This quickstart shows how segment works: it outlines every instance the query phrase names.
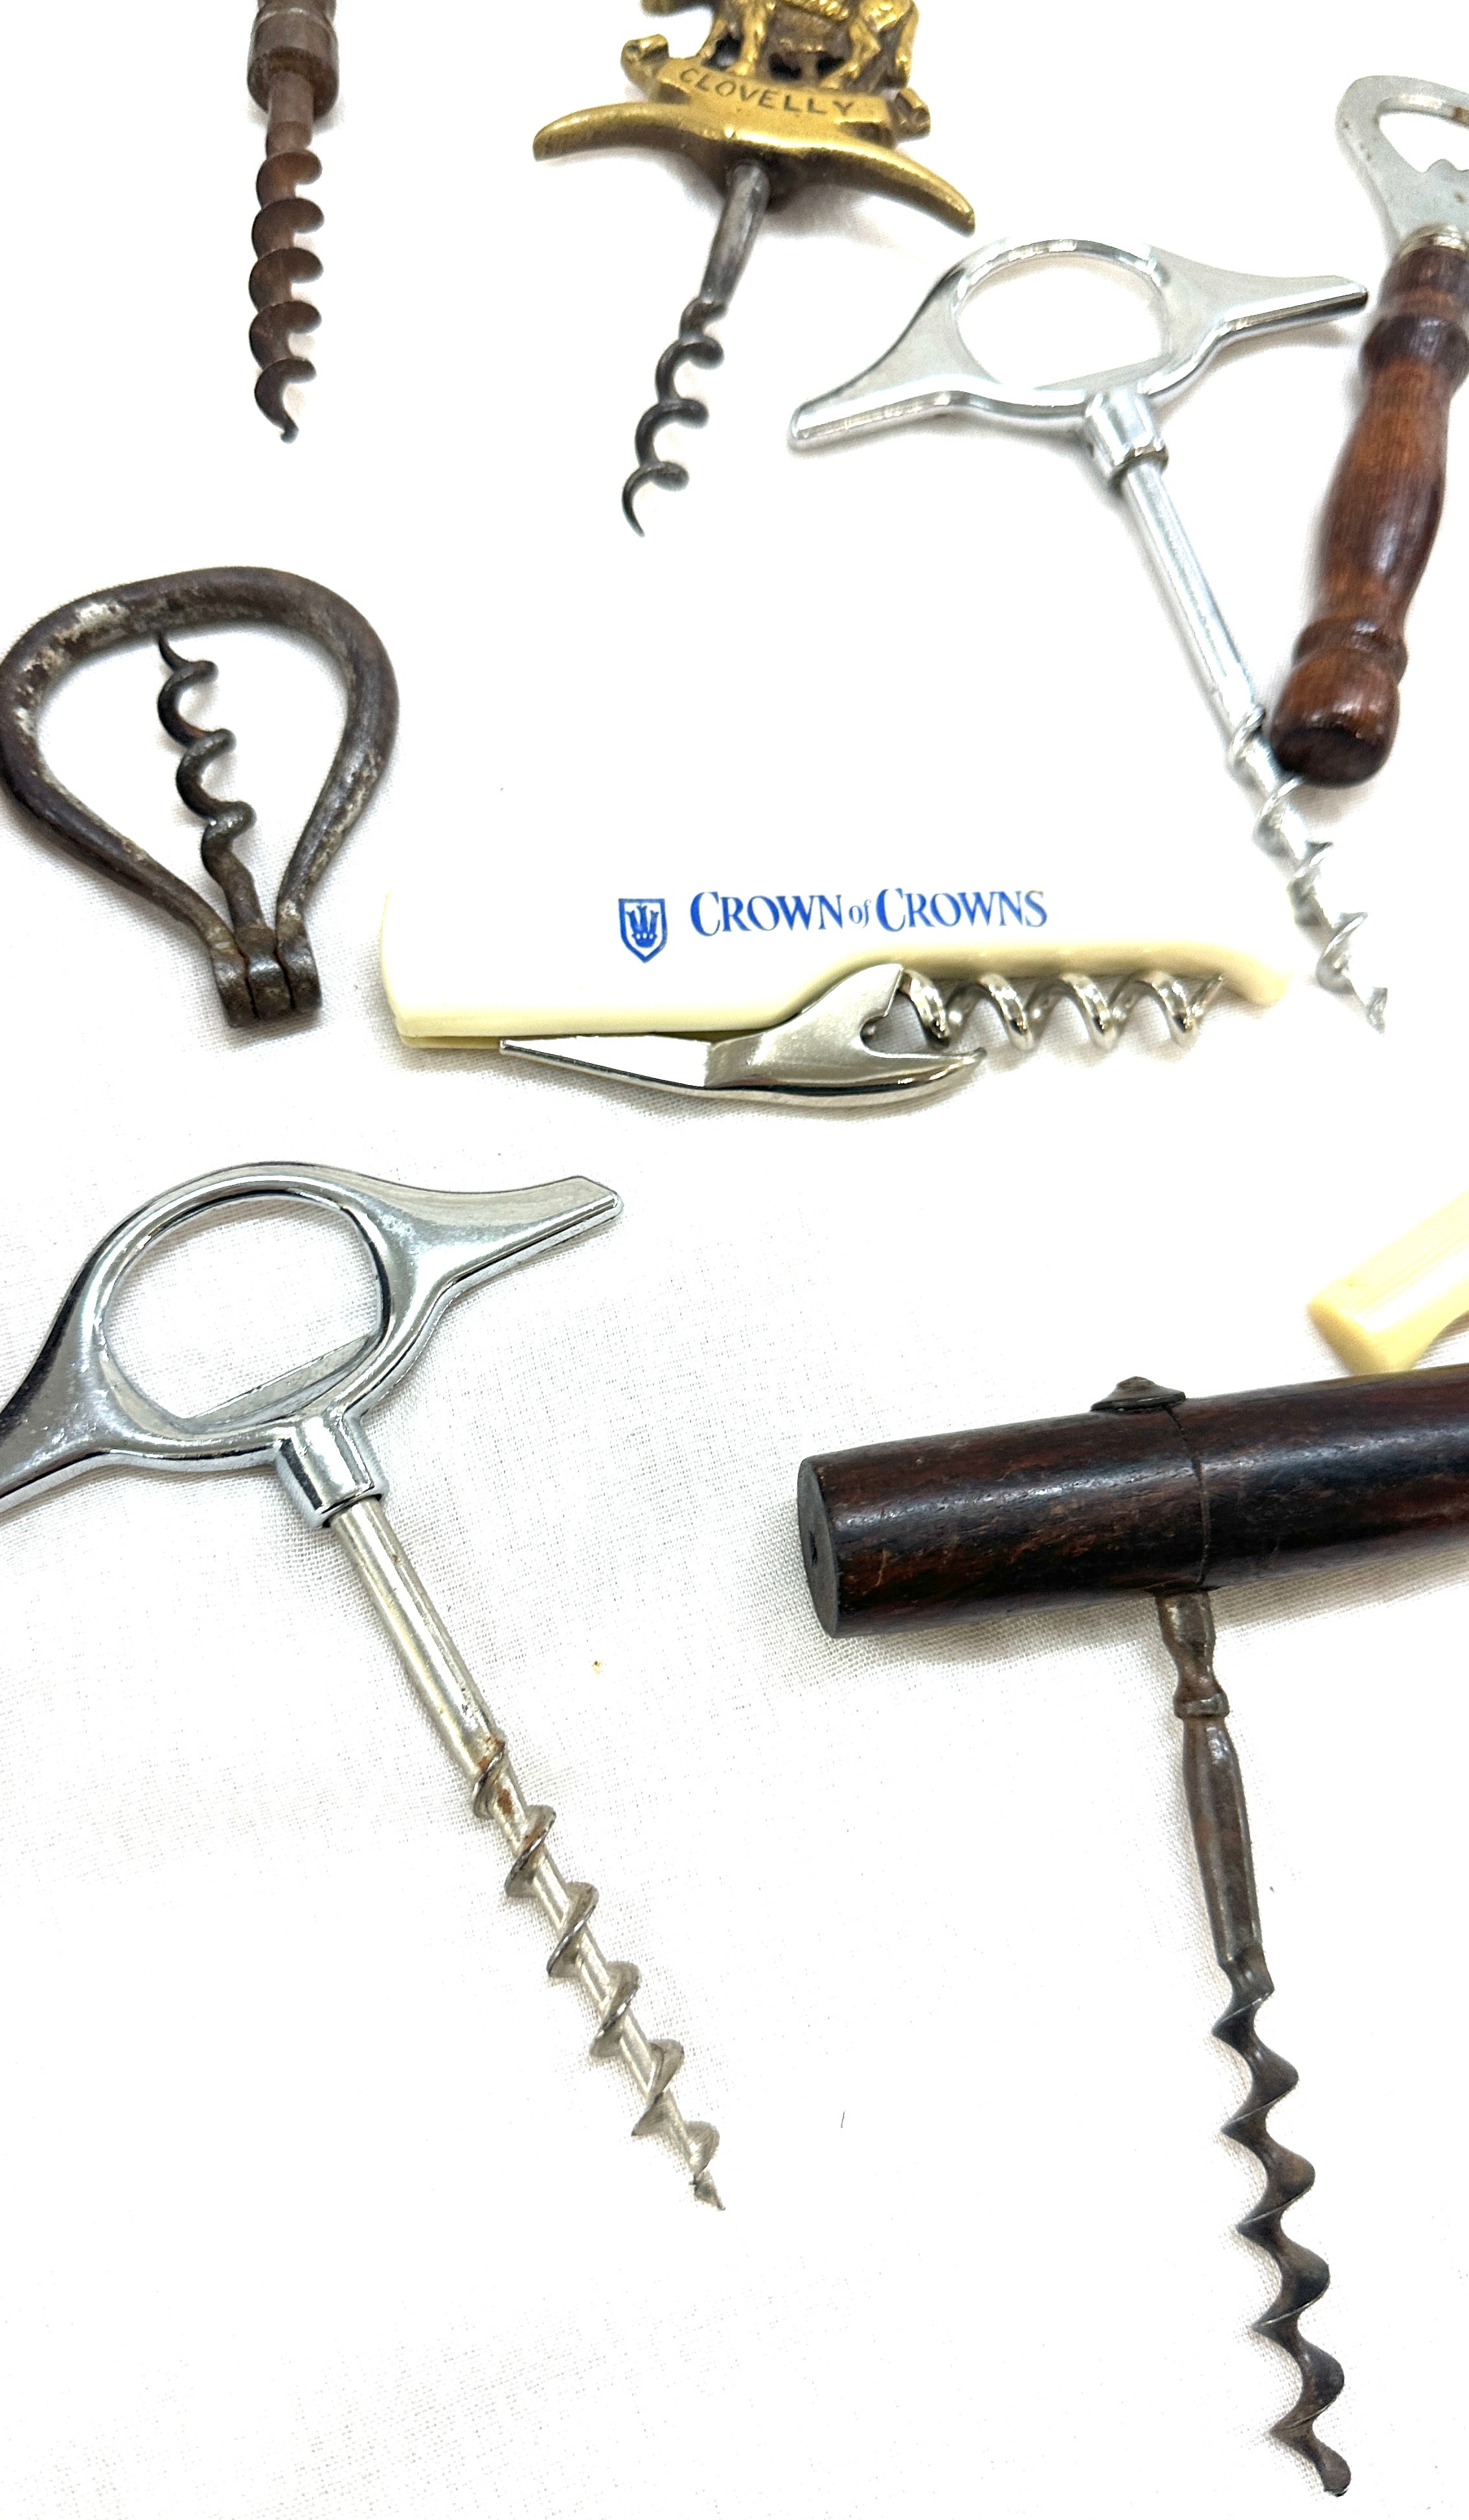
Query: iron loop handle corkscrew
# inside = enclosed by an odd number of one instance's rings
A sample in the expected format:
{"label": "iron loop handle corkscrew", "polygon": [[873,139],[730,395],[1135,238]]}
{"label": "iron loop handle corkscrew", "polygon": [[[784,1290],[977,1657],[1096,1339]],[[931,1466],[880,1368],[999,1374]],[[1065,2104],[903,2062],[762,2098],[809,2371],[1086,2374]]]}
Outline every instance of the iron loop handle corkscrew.
{"label": "iron loop handle corkscrew", "polygon": [[[390,658],[372,625],[346,601],[319,583],[266,567],[225,567],[185,572],[105,589],[63,607],[27,630],[0,663],[0,779],[19,804],[69,851],[193,930],[203,946],[228,1022],[243,1029],[318,1009],[322,986],[304,921],[308,898],[368,803],[389,758],[397,729],[398,694]],[[45,703],[73,666],[116,647],[194,629],[247,624],[271,625],[302,634],[333,658],[346,686],[346,720],[334,760],[282,878],[272,922],[263,921],[245,869],[232,861],[246,897],[244,917],[237,898],[228,919],[134,841],[115,831],[61,784],[42,752],[39,722]],[[213,828],[204,837],[205,861],[228,893],[223,873],[211,860]]]}

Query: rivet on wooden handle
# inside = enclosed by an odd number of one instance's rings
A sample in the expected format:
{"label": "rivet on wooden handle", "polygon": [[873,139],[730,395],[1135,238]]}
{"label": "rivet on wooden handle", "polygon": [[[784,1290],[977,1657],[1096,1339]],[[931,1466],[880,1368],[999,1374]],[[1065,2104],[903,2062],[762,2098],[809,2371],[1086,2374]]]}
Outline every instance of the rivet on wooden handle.
{"label": "rivet on wooden handle", "polygon": [[1347,787],[1375,776],[1393,746],[1399,720],[1399,685],[1408,657],[1403,636],[1406,612],[1430,556],[1443,510],[1449,403],[1469,369],[1469,251],[1445,244],[1417,244],[1402,252],[1387,273],[1376,320],[1361,348],[1364,402],[1337,465],[1322,522],[1317,613],[1295,644],[1295,663],[1275,708],[1269,736],[1272,749],[1285,769],[1321,785]]}
{"label": "rivet on wooden handle", "polygon": [[1437,1338],[1469,1312],[1469,1197],[1466,1193],[1422,1222],[1391,1245],[1323,1289],[1310,1302],[1309,1314],[1341,1358],[1354,1372],[1375,1373],[1405,1371],[1415,1365]]}

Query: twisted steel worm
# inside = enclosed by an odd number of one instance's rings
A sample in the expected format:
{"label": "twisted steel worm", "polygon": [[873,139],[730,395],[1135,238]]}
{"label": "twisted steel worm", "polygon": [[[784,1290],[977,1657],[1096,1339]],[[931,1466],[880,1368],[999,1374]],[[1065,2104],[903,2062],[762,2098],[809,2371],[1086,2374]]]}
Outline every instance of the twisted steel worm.
{"label": "twisted steel worm", "polygon": [[1251,2076],[1245,2103],[1225,2124],[1222,2132],[1260,2161],[1267,2179],[1260,2200],[1235,2228],[1272,2262],[1281,2279],[1275,2300],[1254,2324],[1254,2331],[1280,2345],[1301,2371],[1301,2390],[1295,2406],[1270,2428],[1274,2437],[1309,2459],[1328,2495],[1341,2496],[1351,2482],[1351,2470],[1339,2453],[1316,2438],[1313,2423],[1341,2395],[1346,2377],[1336,2358],[1300,2334],[1299,2319],[1328,2289],[1331,2274],[1324,2260],[1282,2231],[1282,2215],[1313,2187],[1315,2172],[1309,2160],[1280,2144],[1266,2124],[1272,2107],[1298,2087],[1298,2071],[1260,2039],[1256,2015],[1274,1989],[1260,1945],[1224,1964],[1231,1989],[1232,2002],[1214,2027],[1214,2035],[1238,2055]]}
{"label": "twisted steel worm", "polygon": [[575,1980],[590,1997],[599,2018],[590,2051],[595,2060],[620,2056],[643,2101],[633,2136],[663,2135],[682,2158],[697,2201],[723,2209],[709,2169],[720,2139],[712,2124],[687,2120],[671,2088],[686,2059],[678,2041],[648,2039],[631,2009],[641,1984],[640,1972],[632,1963],[607,1961],[590,1929],[600,1893],[590,1884],[566,1881],[549,1852],[548,1841],[556,1817],[552,1808],[527,1804],[503,1736],[496,1736],[475,1795],[475,1810],[494,1821],[513,1855],[505,1885],[509,1896],[538,1904],[556,1939],[546,1968],[553,1981]]}
{"label": "twisted steel worm", "polygon": [[1070,1004],[1082,1017],[1090,1041],[1096,1049],[1114,1049],[1144,1002],[1150,999],[1163,1014],[1171,1040],[1181,1045],[1193,1041],[1206,1013],[1226,983],[1220,973],[1194,979],[1153,968],[1104,981],[1085,972],[1069,969],[1018,988],[1003,972],[990,971],[960,985],[948,1000],[945,1016],[965,1018],[980,1006],[988,1006],[1000,1019],[1008,1047],[1029,1052],[1037,1047],[1057,1008]]}

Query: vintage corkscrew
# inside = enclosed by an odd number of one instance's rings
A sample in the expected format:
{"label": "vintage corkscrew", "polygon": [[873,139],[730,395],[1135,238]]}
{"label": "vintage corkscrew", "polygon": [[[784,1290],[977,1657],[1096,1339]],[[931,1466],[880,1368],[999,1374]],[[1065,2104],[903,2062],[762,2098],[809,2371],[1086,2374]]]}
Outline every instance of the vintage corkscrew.
{"label": "vintage corkscrew", "polygon": [[[1265,740],[1265,709],[1163,482],[1169,452],[1151,407],[1190,382],[1227,343],[1253,335],[1324,320],[1361,306],[1367,292],[1356,283],[1332,277],[1275,280],[1204,266],[1157,248],[1052,237],[996,243],[967,257],[939,281],[901,338],[881,361],[850,382],[800,407],[790,424],[793,446],[811,449],[952,413],[1081,439],[1132,517],[1225,739],[1228,766],[1256,805],[1256,839],[1283,871],[1294,917],[1315,946],[1318,984],[1353,1000],[1376,1027],[1385,1018],[1386,989],[1357,982],[1349,966],[1365,915],[1327,907],[1321,891],[1330,845],[1308,831],[1298,811],[1299,781],[1287,776]],[[977,292],[1002,274],[1058,257],[1079,258],[1125,271],[1149,288],[1160,313],[1162,348],[1141,362],[1048,384],[1015,385],[994,377],[968,349],[958,320]]]}
{"label": "vintage corkscrew", "polygon": [[[621,1203],[611,1191],[582,1178],[492,1194],[416,1190],[343,1171],[296,1164],[261,1164],[213,1172],[156,1196],[116,1228],[83,1265],[28,1375],[0,1414],[0,1512],[93,1469],[111,1466],[194,1473],[272,1464],[308,1525],[339,1541],[470,1793],[474,1812],[495,1826],[511,1858],[506,1893],[538,1906],[553,1938],[548,1976],[578,1984],[598,2016],[592,2055],[620,2059],[635,2085],[640,2112],[633,2134],[662,2136],[681,2161],[699,2202],[720,2205],[709,2168],[719,2139],[713,2127],[686,2119],[672,2087],[684,2060],[678,2042],[648,2038],[632,2008],[641,1983],[635,1966],[606,1959],[591,1931],[598,1892],[563,1876],[548,1847],[556,1813],[526,1800],[503,1735],[382,1508],[385,1481],[361,1429],[361,1417],[418,1358],[452,1300],[496,1274],[614,1219]],[[362,1238],[379,1295],[379,1323],[365,1335],[200,1417],[178,1418],[136,1389],[108,1340],[108,1312],[129,1273],[172,1232],[248,1202],[302,1202],[344,1218]]]}
{"label": "vintage corkscrew", "polygon": [[1298,2081],[1294,2070],[1260,2042],[1255,2016],[1269,1993],[1243,1790],[1213,1658],[1212,1592],[1224,1586],[1461,1541],[1469,1523],[1469,1367],[1457,1367],[1193,1400],[1139,1377],[1127,1380],[1087,1415],[866,1448],[805,1462],[799,1475],[798,1513],[803,1562],[818,1617],[832,1638],[967,1621],[991,1609],[1151,1594],[1179,1682],[1174,1707],[1183,1723],[1184,1792],[1216,1952],[1231,1995],[1215,2034],[1242,2057],[1251,2088],[1224,2131],[1261,2161],[1266,2187],[1239,2228],[1274,2262],[1280,2289],[1256,2328],[1290,2354],[1301,2375],[1298,2401],[1272,2431],[1311,2461],[1327,2493],[1345,2492],[1351,2471],[1313,2428],[1344,2386],[1339,2364],[1300,2333],[1299,2320],[1329,2285],[1326,2264],[1283,2231],[1282,2216],[1313,2183],[1311,2166],[1272,2138],[1268,2115]]}
{"label": "vintage corkscrew", "polygon": [[[660,453],[659,434],[668,425],[703,426],[708,406],[682,387],[685,365],[713,368],[725,353],[707,328],[727,312],[768,207],[810,181],[826,181],[886,194],[933,211],[958,229],[972,233],[975,214],[961,195],[930,169],[899,154],[898,144],[929,133],[930,112],[910,85],[918,11],[913,0],[712,0],[713,18],[705,42],[693,56],[671,58],[666,37],[632,38],[622,49],[623,69],[643,99],[568,113],[541,129],[533,146],[541,159],[607,147],[646,146],[682,155],[699,166],[725,198],[704,277],[656,371],[656,398],[636,429],[637,465],[621,493],[626,519],[641,536],[637,498],[647,484],[681,490],[689,478],[685,466]],[[650,14],[671,14],[688,0],[643,0]]]}
{"label": "vintage corkscrew", "polygon": [[994,1045],[1026,1055],[1064,1009],[1095,1050],[1110,1051],[1141,1011],[1174,1046],[1188,1046],[1221,991],[1268,1007],[1287,988],[1294,937],[1278,897],[1247,861],[1248,885],[1192,886],[1175,861],[1104,866],[1089,835],[1004,843],[1008,884],[980,875],[992,846],[905,844],[909,880],[899,882],[834,858],[824,878],[786,889],[725,860],[722,881],[694,889],[665,868],[660,890],[623,891],[615,866],[557,895],[552,918],[536,854],[509,851],[494,877],[409,878],[389,894],[380,930],[383,982],[401,1038],[425,1049],[488,1045],[519,1062],[718,1100],[810,1105],[892,1104],[935,1092],[976,1073]]}
{"label": "vintage corkscrew", "polygon": [[1400,716],[1399,685],[1407,664],[1404,619],[1434,545],[1444,506],[1449,406],[1469,368],[1469,174],[1444,158],[1422,173],[1402,157],[1381,129],[1384,116],[1416,112],[1469,127],[1469,94],[1424,81],[1369,75],[1349,87],[1338,111],[1338,132],[1382,209],[1396,250],[1379,300],[1378,316],[1360,347],[1363,403],[1339,460],[1322,519],[1317,612],[1296,643],[1294,666],[1273,710],[1269,741],[1285,768],[1323,785],[1355,785],[1373,776],[1391,751]]}
{"label": "vintage corkscrew", "polygon": [[[272,569],[238,567],[194,571],[103,590],[58,609],[25,632],[0,663],[0,779],[18,804],[67,849],[193,930],[205,952],[227,1021],[241,1029],[270,1025],[320,1008],[321,983],[304,920],[308,898],[369,801],[391,753],[399,703],[392,666],[381,642],[365,617],[329,588]],[[169,643],[168,633],[231,624],[271,624],[305,635],[333,658],[346,687],[346,720],[334,761],[282,879],[272,921],[265,918],[252,878],[235,846],[255,821],[248,805],[213,798],[202,784],[205,768],[234,742],[228,731],[193,728],[177,706],[184,691],[214,674],[207,660],[183,660]],[[85,658],[141,639],[156,639],[170,671],[157,706],[166,733],[186,750],[175,780],[184,804],[205,824],[200,848],[203,864],[224,897],[227,916],[76,799],[54,775],[41,750],[39,720],[46,701],[65,676]]]}
{"label": "vintage corkscrew", "polygon": [[314,378],[314,364],[293,347],[295,338],[318,328],[319,310],[295,294],[297,284],[317,281],[323,272],[319,257],[298,240],[322,227],[323,214],[317,202],[298,198],[298,187],[317,182],[323,170],[312,147],[315,122],[332,109],[339,91],[339,65],[334,21],[336,0],[258,0],[247,68],[248,93],[268,117],[266,152],[257,179],[258,212],[251,231],[255,258],[248,285],[256,311],[249,332],[250,349],[261,372],[254,387],[257,405],[289,443],[297,436],[297,425],[285,404],[286,391]]}

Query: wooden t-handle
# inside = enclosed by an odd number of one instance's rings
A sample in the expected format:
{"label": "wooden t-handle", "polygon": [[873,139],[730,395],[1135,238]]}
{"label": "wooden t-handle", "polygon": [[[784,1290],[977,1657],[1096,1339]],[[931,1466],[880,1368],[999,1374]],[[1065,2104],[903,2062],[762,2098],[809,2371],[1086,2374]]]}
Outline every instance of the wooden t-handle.
{"label": "wooden t-handle", "polygon": [[1430,241],[1409,245],[1389,267],[1375,321],[1361,348],[1364,402],[1337,465],[1322,522],[1318,610],[1296,643],[1293,667],[1272,715],[1270,746],[1285,769],[1324,786],[1360,784],[1381,769],[1396,737],[1400,709],[1399,685],[1406,664],[1404,618],[1432,549],[1444,504],[1449,404],[1469,369],[1469,248]]}

